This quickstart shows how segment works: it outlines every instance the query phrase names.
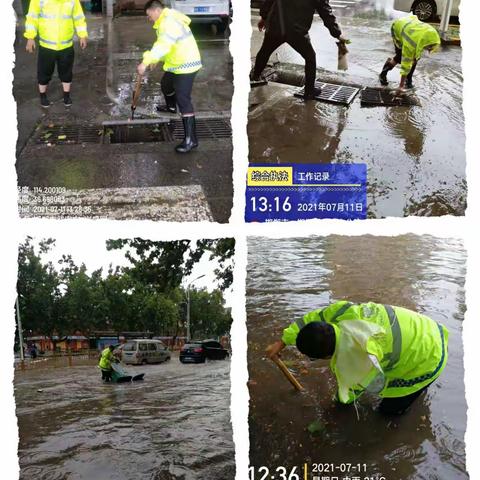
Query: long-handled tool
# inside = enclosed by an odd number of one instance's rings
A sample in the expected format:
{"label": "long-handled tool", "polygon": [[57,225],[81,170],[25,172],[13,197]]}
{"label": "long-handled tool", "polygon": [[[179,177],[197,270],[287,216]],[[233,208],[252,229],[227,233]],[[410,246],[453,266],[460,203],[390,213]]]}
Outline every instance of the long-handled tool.
{"label": "long-handled tool", "polygon": [[289,382],[293,385],[295,389],[299,391],[303,391],[305,389],[304,388],[298,381],[295,377],[289,370],[283,361],[276,355],[272,357],[272,361],[276,364],[285,376]]}
{"label": "long-handled tool", "polygon": [[143,75],[139,74],[138,73],[137,77],[135,89],[133,93],[131,109],[131,120],[134,120],[134,116],[141,90],[142,85]]}

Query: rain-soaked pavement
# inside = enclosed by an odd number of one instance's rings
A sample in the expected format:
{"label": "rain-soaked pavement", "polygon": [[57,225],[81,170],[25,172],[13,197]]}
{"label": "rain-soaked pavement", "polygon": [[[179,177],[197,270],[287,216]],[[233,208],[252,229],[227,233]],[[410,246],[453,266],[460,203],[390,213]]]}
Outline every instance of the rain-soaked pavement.
{"label": "rain-soaked pavement", "polygon": [[[250,162],[279,164],[292,162],[317,163],[366,163],[368,170],[368,217],[420,215],[433,216],[448,214],[463,215],[466,207],[465,152],[464,118],[462,108],[462,95],[461,48],[457,46],[443,46],[439,52],[420,61],[414,79],[415,93],[422,106],[362,108],[358,97],[347,107],[318,102],[306,103],[293,97],[296,87],[275,83],[252,89],[250,97],[248,132],[250,144]],[[390,31],[391,20],[407,14],[393,10],[393,0],[355,0],[344,2],[330,1],[345,36],[351,40],[348,58],[349,68],[346,73],[337,72],[337,46],[319,17],[315,16],[310,35],[316,52],[320,78],[339,83],[378,86],[378,74],[387,58],[394,54]],[[296,71],[303,73],[303,60],[289,45],[283,45],[271,56],[271,62],[280,62],[279,67],[296,64]],[[252,10],[252,58],[256,55],[264,36],[257,29],[258,11]],[[397,86],[400,76],[398,67],[388,76],[392,86]]]}
{"label": "rain-soaked pavement", "polygon": [[128,370],[135,373],[146,372],[145,381],[126,384],[102,384],[98,370],[93,364],[68,368],[47,368],[21,372],[17,371],[15,377],[15,392],[20,440],[19,445],[20,479],[55,480],[67,479],[72,480],[197,480],[203,478],[218,480],[233,479],[235,475],[234,450],[230,417],[230,361],[207,362],[203,365],[182,365],[175,355],[169,363],[141,366],[128,366]]}
{"label": "rain-soaked pavement", "polygon": [[[367,468],[364,477],[389,480],[445,479],[452,480],[466,479],[464,434],[466,426],[466,407],[463,376],[462,322],[465,309],[464,286],[466,253],[461,242],[457,240],[406,235],[397,237],[348,237],[334,236],[303,239],[279,239],[250,238],[249,243],[247,290],[247,312],[250,407],[250,463],[258,467],[298,466],[303,468],[304,462],[366,464]],[[309,362],[292,348],[283,355],[305,388],[305,394],[294,390],[272,362],[264,357],[264,348],[280,337],[284,327],[307,312],[341,299],[357,302],[373,301],[406,307],[421,312],[442,323],[449,329],[449,361],[441,376],[404,416],[390,418],[382,416],[374,410],[374,397],[360,397],[357,412],[353,406],[341,406],[332,401],[335,385],[326,361]],[[316,436],[310,435],[305,428],[317,419],[320,430]]]}
{"label": "rain-soaked pavement", "polygon": [[[87,206],[83,214],[102,216],[105,210],[97,207],[105,189],[116,190],[120,200],[116,202],[114,194],[107,210],[114,218],[144,218],[185,221],[202,220],[228,221],[232,205],[232,141],[228,132],[233,89],[232,60],[229,51],[228,34],[215,34],[208,25],[193,25],[192,29],[198,42],[204,66],[197,76],[192,95],[198,119],[208,123],[213,118],[228,130],[221,135],[201,137],[199,148],[187,155],[176,154],[172,149],[179,140],[154,141],[124,136],[130,143],[113,143],[114,131],[101,129],[103,121],[128,119],[136,74],[135,68],[145,50],[150,48],[155,38],[152,26],[144,16],[121,16],[109,21],[100,16],[89,15],[87,19],[89,28],[89,45],[84,52],[77,47],[72,90],[73,105],[69,111],[64,109],[58,78],[51,81],[50,98],[54,103],[47,112],[40,109],[36,84],[36,56],[25,53],[22,23],[18,25],[15,47],[17,57],[14,73],[14,95],[17,102],[19,133],[17,148],[18,185],[22,187],[54,187],[62,189],[65,199],[46,199],[56,207],[50,210],[53,215],[65,212],[64,206]],[[162,101],[159,86],[163,68],[159,67],[150,73],[143,87],[135,118],[145,119],[160,118],[155,112],[155,105]],[[56,145],[57,127],[68,125],[89,133],[89,137],[81,136],[79,141],[69,141],[78,134],[67,135],[65,144]],[[22,205],[21,215],[28,216],[45,213],[40,209]],[[143,129],[139,134],[149,138],[160,133],[156,125]],[[131,195],[132,188],[138,190],[138,195]],[[179,120],[179,116],[164,118]]]}

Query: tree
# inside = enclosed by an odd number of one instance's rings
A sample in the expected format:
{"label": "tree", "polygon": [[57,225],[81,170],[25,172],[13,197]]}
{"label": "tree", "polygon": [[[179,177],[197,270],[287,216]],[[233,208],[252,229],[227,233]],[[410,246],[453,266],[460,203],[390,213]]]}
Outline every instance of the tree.
{"label": "tree", "polygon": [[221,336],[229,333],[231,326],[232,318],[229,310],[225,308],[224,300],[222,291],[218,289],[212,292],[208,292],[205,288],[200,290],[190,290],[190,328],[192,338],[200,339],[200,337]]}

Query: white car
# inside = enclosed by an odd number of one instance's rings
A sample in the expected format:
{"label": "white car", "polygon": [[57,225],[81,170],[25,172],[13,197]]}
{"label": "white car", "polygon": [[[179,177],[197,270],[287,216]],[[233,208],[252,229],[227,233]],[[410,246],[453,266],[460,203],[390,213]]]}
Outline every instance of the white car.
{"label": "white car", "polygon": [[223,33],[229,25],[231,10],[230,0],[167,0],[166,3],[172,8],[177,10],[190,17],[193,22],[202,23],[207,23],[215,25],[220,33]]}
{"label": "white car", "polygon": [[[445,9],[446,0],[394,0],[394,9],[399,11],[408,12],[412,12],[422,21],[430,21],[435,20],[437,16],[442,14],[444,7]],[[459,16],[459,10],[460,0],[453,0],[451,15],[454,16]]]}

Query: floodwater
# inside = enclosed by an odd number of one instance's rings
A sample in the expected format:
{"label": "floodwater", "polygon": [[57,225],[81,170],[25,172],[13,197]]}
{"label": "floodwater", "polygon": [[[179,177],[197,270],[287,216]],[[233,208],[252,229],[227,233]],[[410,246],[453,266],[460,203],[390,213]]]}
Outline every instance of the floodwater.
{"label": "floodwater", "polygon": [[145,381],[128,384],[102,384],[98,368],[93,365],[68,368],[53,368],[16,373],[15,390],[20,437],[19,456],[21,470],[20,479],[55,480],[67,479],[72,480],[196,480],[200,478],[219,480],[235,478],[234,449],[230,419],[230,361],[209,362],[203,365],[181,365],[176,355],[169,363],[143,366],[129,366],[127,370],[135,373],[146,372]]}
{"label": "floodwater", "polygon": [[[247,287],[247,311],[250,406],[250,463],[258,467],[264,465],[273,469],[280,465],[303,468],[304,462],[366,464],[365,477],[377,479],[383,476],[386,480],[441,479],[455,480],[466,479],[464,434],[466,427],[466,404],[464,390],[463,350],[461,336],[463,315],[465,310],[464,285],[466,253],[460,240],[405,235],[396,237],[359,236],[355,237],[332,236],[303,239],[278,239],[250,238],[249,244]],[[384,417],[375,411],[377,399],[371,396],[360,397],[357,407],[335,404],[332,399],[336,389],[327,361],[311,362],[292,348],[283,355],[305,388],[305,393],[296,392],[273,363],[264,357],[264,348],[280,337],[284,327],[307,312],[341,299],[357,302],[372,301],[406,307],[421,312],[442,323],[449,329],[449,361],[441,376],[404,416]],[[316,420],[321,427],[317,435],[310,434],[306,428]]]}
{"label": "floodwater", "polygon": [[[415,90],[414,94],[422,106],[361,108],[359,95],[348,108],[322,102],[304,102],[292,96],[297,88],[272,82],[267,86],[251,90],[248,130],[250,143],[250,162],[279,164],[300,162],[313,163],[366,163],[368,170],[368,214],[371,218],[414,215],[436,216],[446,214],[463,215],[466,207],[465,154],[464,118],[462,108],[463,81],[461,67],[462,54],[459,46],[443,46],[438,53],[421,59],[414,77]],[[349,69],[345,74],[337,72],[337,46],[320,18],[316,15],[310,34],[313,45],[317,53],[317,66],[321,69],[320,78],[334,82],[367,86],[379,86],[378,75],[386,59],[394,54],[390,32],[391,20],[407,14],[393,10],[393,0],[354,0],[345,8],[333,7],[345,36],[351,40],[348,57]],[[298,65],[298,72],[303,73],[303,60],[289,45],[283,45],[271,56],[271,61]],[[252,15],[252,58],[256,55],[263,37],[256,27],[259,16]],[[390,86],[397,87],[400,76],[398,67],[389,74]]]}

